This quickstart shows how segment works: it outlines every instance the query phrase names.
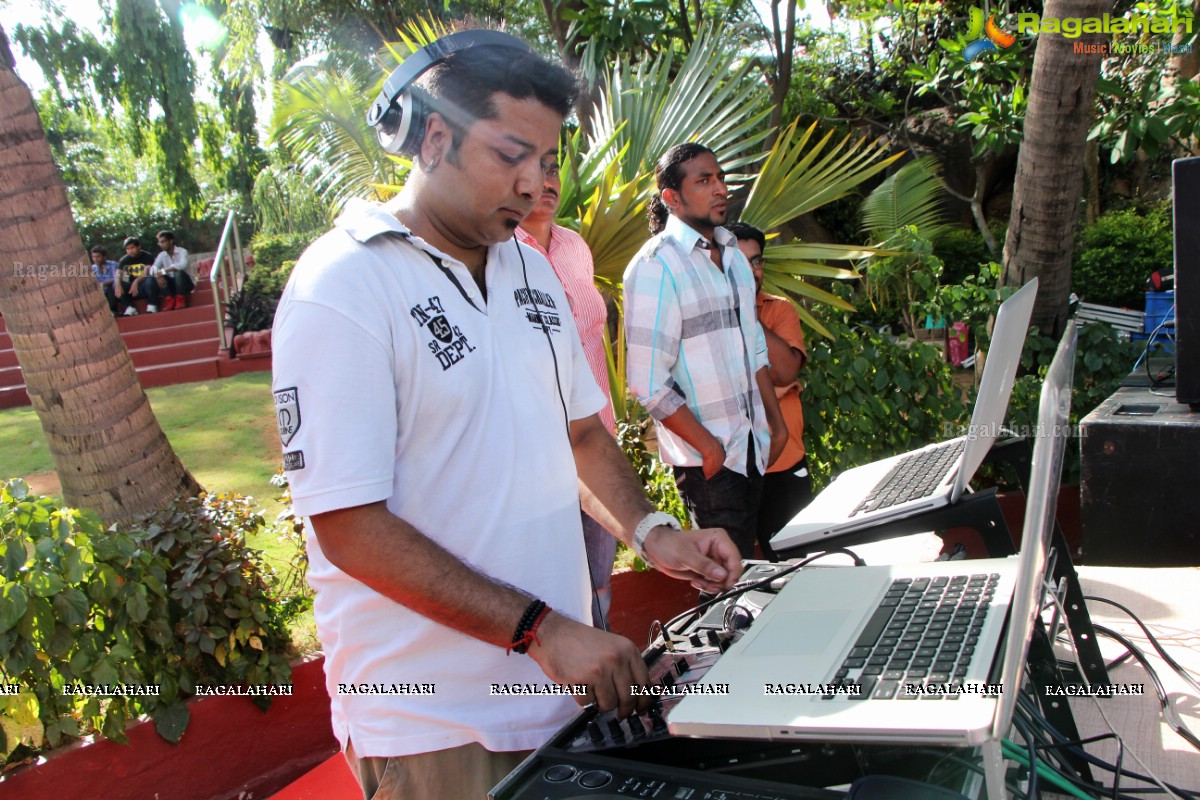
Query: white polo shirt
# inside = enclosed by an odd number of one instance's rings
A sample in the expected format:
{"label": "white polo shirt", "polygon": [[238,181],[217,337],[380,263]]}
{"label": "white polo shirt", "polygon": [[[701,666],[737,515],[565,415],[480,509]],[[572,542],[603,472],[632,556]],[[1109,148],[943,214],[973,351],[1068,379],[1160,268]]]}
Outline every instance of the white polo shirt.
{"label": "white polo shirt", "polygon": [[[276,314],[273,337],[273,390],[294,509],[301,516],[386,500],[389,510],[479,571],[542,599],[561,614],[585,621],[590,611],[575,465],[564,418],[579,419],[596,413],[606,402],[590,373],[563,289],[543,256],[512,240],[488,248],[486,301],[464,265],[421,241],[381,207],[353,201],[329,232],[312,245],[297,263]],[[319,636],[326,650],[325,667],[336,736],[362,756],[394,756],[441,750],[477,741],[493,752],[534,748],[556,731],[577,707],[568,696],[493,695],[492,684],[549,685],[536,663],[440,625],[379,594],[333,566],[323,555],[309,525],[307,541]]]}

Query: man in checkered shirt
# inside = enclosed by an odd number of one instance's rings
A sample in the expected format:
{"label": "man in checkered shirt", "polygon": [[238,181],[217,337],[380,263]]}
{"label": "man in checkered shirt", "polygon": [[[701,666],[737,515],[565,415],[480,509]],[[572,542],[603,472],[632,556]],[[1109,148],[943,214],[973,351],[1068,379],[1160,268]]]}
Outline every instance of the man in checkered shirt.
{"label": "man in checkered shirt", "polygon": [[728,190],[714,152],[700,144],[687,143],[674,146],[656,164],[657,193],[647,208],[652,232],[656,234],[633,259],[624,276],[625,325],[628,351],[627,372],[629,389],[655,421],[661,458],[673,467],[680,494],[698,526],[725,528],[744,558],[752,558],[763,473],[787,442],[787,430],[769,377],[766,342],[755,313],[755,284],[751,270],[734,237],[722,226],[728,213]]}

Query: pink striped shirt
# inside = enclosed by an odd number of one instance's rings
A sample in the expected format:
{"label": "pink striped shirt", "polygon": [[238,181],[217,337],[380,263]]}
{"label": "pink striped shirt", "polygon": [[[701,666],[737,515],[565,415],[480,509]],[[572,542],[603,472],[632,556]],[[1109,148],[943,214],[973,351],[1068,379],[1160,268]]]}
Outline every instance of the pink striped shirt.
{"label": "pink striped shirt", "polygon": [[607,308],[604,300],[594,283],[594,267],[592,254],[581,236],[575,232],[552,223],[549,253],[542,247],[535,238],[522,228],[517,228],[516,235],[520,241],[536,249],[546,257],[564,288],[582,342],[584,353],[597,384],[609,401],[600,411],[601,421],[610,433],[615,435],[615,420],[612,408],[607,361],[603,342],[604,330],[607,320]]}

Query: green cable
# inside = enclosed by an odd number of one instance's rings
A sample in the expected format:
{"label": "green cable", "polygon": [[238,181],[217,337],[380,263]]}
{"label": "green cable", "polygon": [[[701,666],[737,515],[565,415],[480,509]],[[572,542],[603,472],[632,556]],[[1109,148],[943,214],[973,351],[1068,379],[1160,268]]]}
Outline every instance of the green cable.
{"label": "green cable", "polygon": [[[1038,759],[1036,766],[1038,774],[1068,793],[1083,800],[1096,800],[1093,796],[1084,793],[1077,787],[1066,779],[1056,770]],[[1023,748],[1006,738],[1002,742],[1002,748],[1006,757],[1028,768],[1029,766],[1027,748]]]}

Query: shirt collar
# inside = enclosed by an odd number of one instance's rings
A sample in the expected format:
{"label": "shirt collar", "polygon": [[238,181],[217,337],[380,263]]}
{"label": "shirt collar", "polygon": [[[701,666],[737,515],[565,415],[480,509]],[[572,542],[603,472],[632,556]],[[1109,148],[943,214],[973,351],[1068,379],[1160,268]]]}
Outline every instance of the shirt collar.
{"label": "shirt collar", "polygon": [[395,233],[408,237],[412,232],[394,216],[379,205],[358,198],[354,198],[348,201],[343,212],[335,221],[335,227],[342,229],[360,243],[365,243],[377,236],[389,233]]}
{"label": "shirt collar", "polygon": [[[664,231],[665,234],[674,238],[685,251],[690,253],[703,238],[701,234],[671,213],[668,218]],[[718,226],[714,230],[714,238],[716,242],[723,250],[736,242],[735,237],[722,227]]]}
{"label": "shirt collar", "polygon": [[[448,263],[462,264],[458,259],[440,250],[414,233],[384,206],[357,198],[353,198],[347,202],[343,212],[334,222],[335,227],[344,231],[357,241],[364,244],[378,236],[388,234],[397,234],[414,247]],[[488,247],[488,259],[490,264],[498,246],[494,244]]]}

